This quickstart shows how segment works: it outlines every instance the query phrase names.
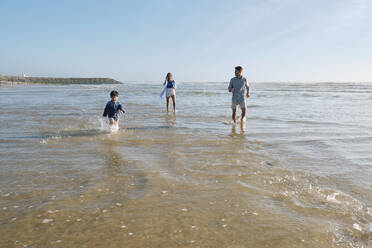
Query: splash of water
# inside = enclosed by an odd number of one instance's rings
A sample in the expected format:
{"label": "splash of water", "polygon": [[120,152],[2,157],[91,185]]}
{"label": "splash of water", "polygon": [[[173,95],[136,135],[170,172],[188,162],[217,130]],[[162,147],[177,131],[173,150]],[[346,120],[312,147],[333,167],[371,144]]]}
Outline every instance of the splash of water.
{"label": "splash of water", "polygon": [[116,125],[111,126],[107,123],[109,122],[104,121],[102,117],[100,117],[99,120],[100,125],[99,130],[104,131],[110,130],[108,131],[113,132],[117,132],[119,130],[119,126],[117,122]]}
{"label": "splash of water", "polygon": [[100,125],[99,129],[102,131],[109,130],[110,128],[107,122],[102,119],[104,118],[100,117],[99,120]]}
{"label": "splash of water", "polygon": [[118,123],[117,123],[114,125],[110,126],[109,130],[110,128],[110,132],[117,132],[119,129]]}

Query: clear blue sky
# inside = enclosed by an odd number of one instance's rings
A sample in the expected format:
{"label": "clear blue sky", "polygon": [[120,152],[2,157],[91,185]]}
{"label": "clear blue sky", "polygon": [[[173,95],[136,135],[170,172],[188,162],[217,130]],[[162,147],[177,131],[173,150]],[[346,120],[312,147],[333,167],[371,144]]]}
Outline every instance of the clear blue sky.
{"label": "clear blue sky", "polygon": [[372,0],[366,0],[249,0],[233,1],[205,0],[111,1],[73,1],[1,0],[0,5],[0,74],[17,75],[25,73],[31,76],[56,76],[109,77],[124,81],[139,80],[153,81],[162,80],[168,71],[174,72],[176,81],[227,81],[233,74],[233,66],[242,65],[249,80],[254,81],[372,81]]}

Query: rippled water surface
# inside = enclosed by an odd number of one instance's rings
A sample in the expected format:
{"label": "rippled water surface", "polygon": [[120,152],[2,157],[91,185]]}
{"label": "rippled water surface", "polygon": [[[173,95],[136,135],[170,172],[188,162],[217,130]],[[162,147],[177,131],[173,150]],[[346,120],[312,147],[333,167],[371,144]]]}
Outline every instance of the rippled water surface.
{"label": "rippled water surface", "polygon": [[[251,98],[248,102],[247,119],[244,126],[230,124],[230,97],[226,91],[227,83],[179,83],[177,91],[178,112],[174,115],[165,113],[165,102],[159,99],[161,85],[136,83],[132,84],[92,86],[75,86],[19,85],[0,88],[0,247],[271,247],[372,247],[372,84],[344,83],[306,84],[262,83],[253,84]],[[113,135],[108,132],[106,121],[100,118],[111,89],[119,89],[120,99],[128,114],[120,118],[120,130]]]}

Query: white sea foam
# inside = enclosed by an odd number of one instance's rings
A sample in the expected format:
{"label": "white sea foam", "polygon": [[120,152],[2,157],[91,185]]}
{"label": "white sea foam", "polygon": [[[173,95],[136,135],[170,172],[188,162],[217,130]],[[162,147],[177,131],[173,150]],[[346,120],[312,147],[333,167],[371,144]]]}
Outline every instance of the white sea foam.
{"label": "white sea foam", "polygon": [[103,130],[108,130],[109,128],[106,122],[104,122],[103,118],[99,118],[100,128],[98,129]]}
{"label": "white sea foam", "polygon": [[326,197],[327,200],[331,202],[338,203],[338,204],[341,203],[340,201],[335,198],[341,193],[335,192],[331,194]]}
{"label": "white sea foam", "polygon": [[353,226],[353,228],[359,231],[362,231],[362,229],[360,225],[356,223],[354,223]]}
{"label": "white sea foam", "polygon": [[53,219],[45,219],[41,222],[45,224],[53,221]]}

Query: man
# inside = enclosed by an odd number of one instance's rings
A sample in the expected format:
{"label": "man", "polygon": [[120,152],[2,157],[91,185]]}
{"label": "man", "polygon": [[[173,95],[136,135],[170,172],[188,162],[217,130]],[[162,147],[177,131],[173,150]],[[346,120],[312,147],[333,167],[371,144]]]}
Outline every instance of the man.
{"label": "man", "polygon": [[242,72],[243,68],[241,66],[237,66],[236,68],[235,66],[235,77],[230,80],[230,85],[229,83],[228,91],[232,93],[232,118],[235,124],[236,120],[236,106],[239,105],[241,109],[242,112],[241,117],[241,122],[244,122],[245,118],[246,108],[245,94],[245,90],[247,90],[246,95],[247,99],[248,97],[249,99],[250,95],[249,85],[246,79],[247,78],[242,77]]}

